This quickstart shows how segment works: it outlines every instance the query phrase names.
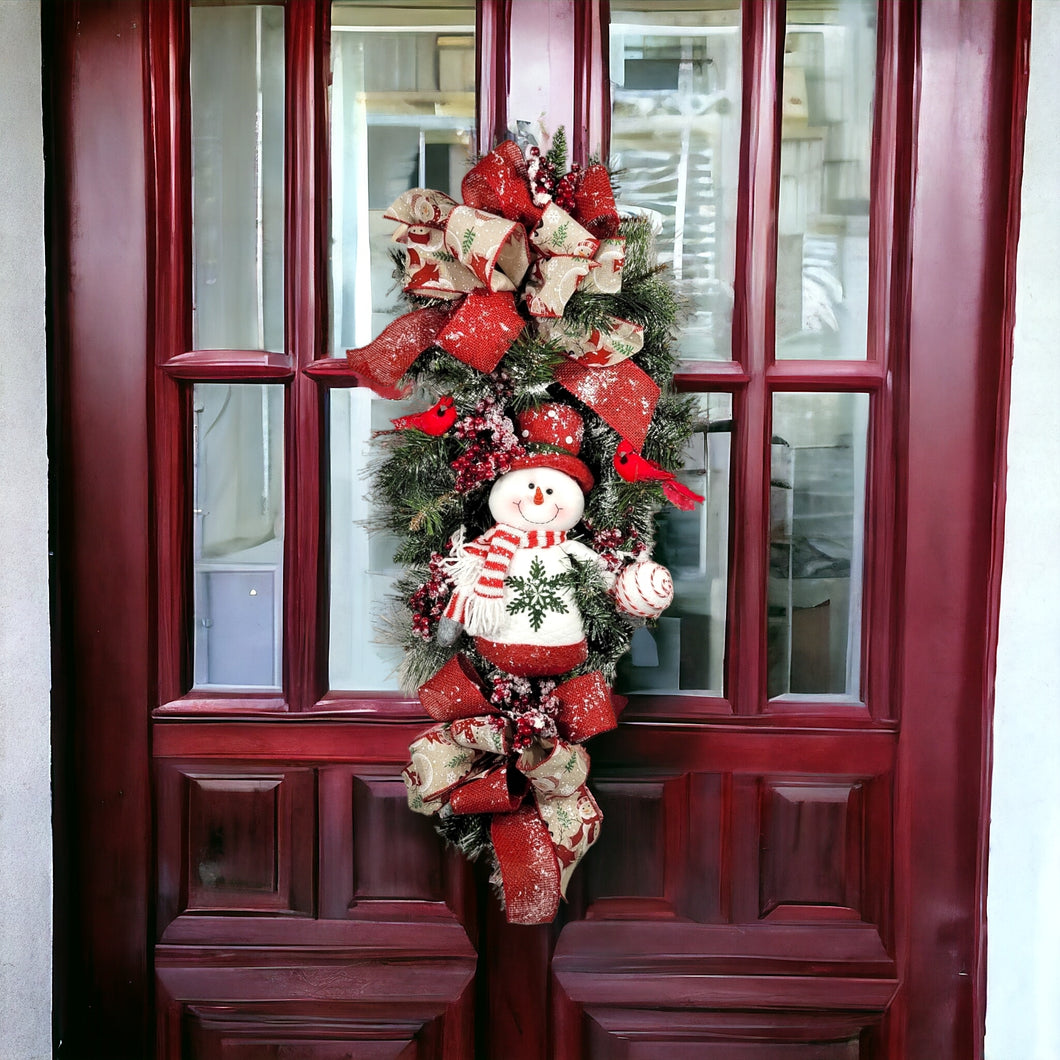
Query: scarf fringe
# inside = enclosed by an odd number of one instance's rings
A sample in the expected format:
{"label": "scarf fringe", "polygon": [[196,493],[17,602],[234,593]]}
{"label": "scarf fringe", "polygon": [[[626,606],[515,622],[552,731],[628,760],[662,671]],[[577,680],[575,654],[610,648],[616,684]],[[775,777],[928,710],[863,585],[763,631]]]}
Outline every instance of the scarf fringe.
{"label": "scarf fringe", "polygon": [[486,598],[472,594],[465,602],[465,629],[469,636],[492,639],[502,634],[507,624],[508,616],[503,599]]}
{"label": "scarf fringe", "polygon": [[462,525],[453,536],[450,554],[442,563],[458,589],[473,587],[479,576],[485,559],[485,549],[469,551],[465,540],[466,528]]}

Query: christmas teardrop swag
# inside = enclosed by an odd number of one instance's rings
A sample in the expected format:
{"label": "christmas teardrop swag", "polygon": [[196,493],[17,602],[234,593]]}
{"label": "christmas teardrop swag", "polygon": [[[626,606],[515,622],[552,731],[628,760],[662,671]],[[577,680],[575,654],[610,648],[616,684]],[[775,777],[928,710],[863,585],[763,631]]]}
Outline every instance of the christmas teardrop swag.
{"label": "christmas teardrop swag", "polygon": [[671,392],[676,297],[654,260],[650,226],[640,218],[620,219],[606,168],[566,166],[566,146],[560,132],[548,154],[507,141],[477,163],[462,181],[463,205],[436,191],[417,188],[402,195],[388,212],[404,250],[405,294],[413,308],[364,348],[348,351],[350,368],[384,397],[415,384],[436,402],[422,413],[397,419],[373,476],[383,507],[379,523],[402,539],[395,558],[407,568],[396,589],[404,606],[402,684],[418,690],[425,711],[439,723],[412,744],[405,776],[411,809],[434,817],[439,832],[473,859],[486,852],[510,923],[551,922],[576,864],[598,836],[602,815],[587,786],[589,759],[581,742],[616,725],[611,682],[637,623],[657,617],[673,599],[669,573],[651,560],[655,513],[666,500],[686,509],[701,499],[673,478],[695,417],[692,402]]}

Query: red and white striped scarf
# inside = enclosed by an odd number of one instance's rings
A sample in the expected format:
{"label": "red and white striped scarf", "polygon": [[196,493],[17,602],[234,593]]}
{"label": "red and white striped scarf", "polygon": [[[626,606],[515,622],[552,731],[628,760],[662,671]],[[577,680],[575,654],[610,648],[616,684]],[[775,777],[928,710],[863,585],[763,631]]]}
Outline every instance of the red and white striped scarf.
{"label": "red and white striped scarf", "polygon": [[466,545],[457,545],[456,567],[460,566],[460,553],[483,560],[473,587],[458,584],[445,611],[445,616],[468,625],[477,614],[482,621],[474,622],[475,626],[495,631],[500,618],[498,607],[504,596],[504,581],[516,552],[522,548],[548,548],[566,542],[566,531],[523,531],[506,524],[498,524],[493,529]]}

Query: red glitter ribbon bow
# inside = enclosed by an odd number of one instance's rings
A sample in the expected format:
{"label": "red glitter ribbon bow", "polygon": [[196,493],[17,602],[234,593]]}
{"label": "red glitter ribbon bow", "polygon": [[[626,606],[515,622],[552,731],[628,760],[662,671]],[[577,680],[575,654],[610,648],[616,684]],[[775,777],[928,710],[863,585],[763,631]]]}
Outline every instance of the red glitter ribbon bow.
{"label": "red glitter ribbon bow", "polygon": [[420,691],[421,702],[429,714],[440,722],[410,746],[411,763],[403,773],[411,809],[430,816],[445,809],[456,814],[489,814],[492,840],[509,923],[536,924],[552,922],[575,866],[598,837],[602,814],[586,785],[590,758],[579,742],[616,725],[610,690],[599,671],[569,679],[555,689],[561,705],[556,716],[557,737],[537,740],[519,753],[512,748],[512,724],[486,700],[478,674],[464,655],[456,655]]}
{"label": "red glitter ribbon bow", "polygon": [[[640,348],[640,326],[616,318],[614,330],[581,335],[559,326],[565,301],[583,281],[605,292],[616,290],[622,263],[622,241],[616,238],[619,220],[605,166],[589,166],[574,193],[574,214],[569,216],[552,202],[545,209],[535,205],[529,189],[526,164],[516,143],[505,141],[478,162],[462,180],[463,206],[439,192],[416,188],[400,197],[387,213],[399,226],[394,238],[407,246],[408,262],[406,291],[455,302],[454,309],[433,307],[411,311],[393,322],[369,345],[347,351],[347,365],[380,395],[394,397],[400,380],[422,352],[439,347],[484,374],[493,370],[528,322],[518,309],[514,294],[525,280],[528,313],[541,321],[539,331],[561,343],[571,360],[557,370],[556,380],[639,449],[643,444],[660,390],[646,373],[627,359]],[[579,231],[587,238],[578,240],[567,229]]]}

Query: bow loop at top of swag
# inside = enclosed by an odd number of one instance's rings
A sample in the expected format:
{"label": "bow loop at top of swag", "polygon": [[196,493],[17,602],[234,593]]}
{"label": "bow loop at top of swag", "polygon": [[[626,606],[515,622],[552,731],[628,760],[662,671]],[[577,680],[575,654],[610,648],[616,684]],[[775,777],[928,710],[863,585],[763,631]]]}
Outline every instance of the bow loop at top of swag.
{"label": "bow loop at top of swag", "polygon": [[346,352],[349,366],[380,394],[389,397],[420,354],[437,346],[484,374],[492,371],[530,320],[541,337],[557,343],[573,365],[587,371],[607,367],[622,384],[609,397],[576,374],[557,372],[557,381],[638,447],[642,445],[660,393],[655,381],[628,360],[644,346],[642,326],[614,316],[609,327],[582,329],[562,319],[567,303],[576,290],[615,295],[621,288],[625,241],[617,235],[619,223],[607,169],[595,164],[579,175],[571,213],[552,201],[536,206],[527,181],[527,166],[518,147],[508,140],[478,162],[462,181],[463,206],[440,191],[416,188],[402,194],[384,215],[398,224],[393,238],[406,249],[405,293],[450,302],[454,307],[417,309],[393,321],[371,344]]}
{"label": "bow loop at top of swag", "polygon": [[558,736],[538,739],[516,752],[511,725],[486,701],[480,679],[464,655],[456,655],[420,690],[421,703],[439,722],[410,746],[411,761],[404,774],[410,808],[422,814],[487,814],[509,922],[529,924],[551,922],[577,864],[598,837],[602,814],[586,785],[590,758],[578,741],[616,726],[609,687],[599,672],[575,677],[556,688]]}

